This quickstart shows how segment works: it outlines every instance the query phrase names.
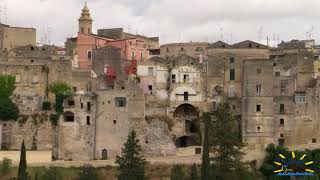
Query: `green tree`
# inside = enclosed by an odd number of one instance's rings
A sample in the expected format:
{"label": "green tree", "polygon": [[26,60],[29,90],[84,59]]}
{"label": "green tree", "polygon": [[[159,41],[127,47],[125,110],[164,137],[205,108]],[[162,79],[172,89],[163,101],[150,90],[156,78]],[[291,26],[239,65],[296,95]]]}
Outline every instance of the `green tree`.
{"label": "green tree", "polygon": [[183,166],[181,165],[174,165],[172,169],[171,170],[171,175],[170,180],[185,180],[185,178],[186,178],[183,170]]}
{"label": "green tree", "polygon": [[16,120],[18,116],[19,112],[17,106],[11,101],[10,97],[15,89],[15,77],[10,75],[0,75],[0,119],[5,121],[10,120]]}
{"label": "green tree", "polygon": [[68,97],[71,90],[71,88],[68,84],[61,82],[55,82],[50,86],[50,90],[55,96],[56,100],[55,109],[57,113],[62,113],[63,111],[63,101]]}
{"label": "green tree", "polygon": [[11,120],[17,120],[19,113],[18,107],[10,100],[12,99],[6,98],[0,98],[0,120],[6,121]]}
{"label": "green tree", "polygon": [[96,180],[98,179],[98,175],[94,167],[93,167],[89,165],[85,165],[84,167],[83,165],[81,172],[79,174],[79,178],[77,179],[82,180]]}
{"label": "green tree", "polygon": [[211,113],[203,113],[202,117],[201,117],[204,122],[205,127],[204,131],[203,146],[202,160],[201,171],[201,179],[204,180],[210,180],[210,163],[209,148],[210,150],[209,143],[209,124],[211,119],[210,114]]}
{"label": "green tree", "polygon": [[209,131],[207,135],[209,143],[211,153],[216,155],[210,158],[211,172],[211,179],[229,179],[236,178],[236,171],[243,169],[244,165],[241,160],[243,154],[242,149],[244,146],[239,136],[239,130],[237,124],[236,115],[232,112],[229,104],[224,102],[219,104],[216,110],[215,110],[205,118],[209,119],[209,122],[205,124]]}
{"label": "green tree", "polygon": [[196,163],[195,165],[194,163],[191,168],[191,180],[199,180],[198,172],[197,167]]}
{"label": "green tree", "polygon": [[28,178],[27,168],[26,157],[26,150],[24,142],[24,140],[22,141],[21,150],[20,159],[18,171],[18,175],[17,180],[27,180]]}
{"label": "green tree", "polygon": [[122,149],[121,156],[117,156],[115,161],[119,166],[118,168],[119,172],[118,179],[121,180],[144,180],[145,178],[145,167],[147,163],[145,159],[142,156],[141,152],[142,150],[140,144],[139,146],[139,141],[136,137],[136,133],[133,129],[129,134],[123,148]]}
{"label": "green tree", "polygon": [[0,98],[8,98],[12,95],[14,90],[15,90],[16,86],[15,88],[15,76],[9,75],[0,75]]}

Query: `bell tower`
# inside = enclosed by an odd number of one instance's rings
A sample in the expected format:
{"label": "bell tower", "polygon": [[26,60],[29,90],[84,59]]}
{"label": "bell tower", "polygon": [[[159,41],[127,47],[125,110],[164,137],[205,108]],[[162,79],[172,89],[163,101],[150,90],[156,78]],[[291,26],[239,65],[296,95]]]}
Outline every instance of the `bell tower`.
{"label": "bell tower", "polygon": [[87,2],[86,0],[84,8],[82,10],[81,17],[78,19],[79,23],[79,31],[78,31],[79,33],[88,34],[92,34],[92,21],[93,21],[91,17],[90,16],[89,8],[87,6]]}

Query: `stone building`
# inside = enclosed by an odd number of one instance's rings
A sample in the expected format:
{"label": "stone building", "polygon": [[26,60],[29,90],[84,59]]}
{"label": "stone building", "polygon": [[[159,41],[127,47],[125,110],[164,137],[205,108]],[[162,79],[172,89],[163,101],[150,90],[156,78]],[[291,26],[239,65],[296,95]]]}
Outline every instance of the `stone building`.
{"label": "stone building", "polygon": [[18,27],[12,27],[8,25],[2,24],[0,24],[0,49],[3,50],[8,50],[21,46],[31,45],[35,46],[36,44],[36,29],[32,28]]}
{"label": "stone building", "polygon": [[109,46],[113,46],[121,49],[121,55],[123,59],[128,60],[132,60],[139,61],[147,59],[155,50],[159,49],[159,37],[151,37],[151,38],[140,35],[136,35],[124,32],[122,28],[110,29],[99,29],[97,34],[92,34],[92,20],[86,3],[82,11],[81,16],[78,21],[79,21],[79,29],[77,37],[68,38],[65,44],[66,48],[66,53],[74,58],[72,63],[74,68],[91,69],[92,65],[92,51],[98,48]]}

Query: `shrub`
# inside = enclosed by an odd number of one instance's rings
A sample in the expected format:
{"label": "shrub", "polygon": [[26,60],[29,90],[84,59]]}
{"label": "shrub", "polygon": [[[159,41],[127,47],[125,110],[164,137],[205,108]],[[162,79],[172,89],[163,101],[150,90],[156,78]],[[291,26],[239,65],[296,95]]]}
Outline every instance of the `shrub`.
{"label": "shrub", "polygon": [[18,107],[10,100],[12,99],[6,98],[0,98],[0,119],[4,121],[13,120],[17,120],[19,112]]}
{"label": "shrub", "polygon": [[48,101],[44,101],[43,104],[43,110],[51,110],[51,102]]}
{"label": "shrub", "polygon": [[57,126],[58,124],[59,119],[60,115],[58,114],[51,114],[50,117],[50,121],[53,126]]}
{"label": "shrub", "polygon": [[79,178],[77,179],[82,180],[96,180],[98,179],[98,175],[97,172],[94,167],[93,167],[89,165],[85,165],[84,167],[83,165],[81,172],[79,174]]}
{"label": "shrub", "polygon": [[7,174],[10,170],[12,166],[12,160],[7,158],[4,158],[0,165],[0,174],[3,175]]}

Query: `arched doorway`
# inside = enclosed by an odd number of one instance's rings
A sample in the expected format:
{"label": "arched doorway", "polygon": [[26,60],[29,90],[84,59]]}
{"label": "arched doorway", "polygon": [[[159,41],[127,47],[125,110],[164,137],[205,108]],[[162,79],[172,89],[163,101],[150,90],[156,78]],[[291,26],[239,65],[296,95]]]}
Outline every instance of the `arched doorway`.
{"label": "arched doorway", "polygon": [[197,146],[201,145],[201,144],[197,138],[197,137],[192,135],[190,136],[187,135],[185,136],[180,137],[175,140],[175,145],[177,148],[181,148],[191,146]]}
{"label": "arched doorway", "polygon": [[108,156],[107,149],[103,149],[102,152],[102,158],[100,159],[104,160],[107,160],[108,158]]}
{"label": "arched doorway", "polygon": [[64,113],[64,121],[67,122],[74,122],[74,113],[73,113],[69,111],[65,112]]}
{"label": "arched doorway", "polygon": [[190,104],[184,103],[186,104],[182,104],[175,109],[174,114],[173,112],[174,117],[182,117],[180,116],[187,117],[191,117],[189,118],[196,117],[196,119],[199,115],[199,111],[198,108],[197,108]]}

